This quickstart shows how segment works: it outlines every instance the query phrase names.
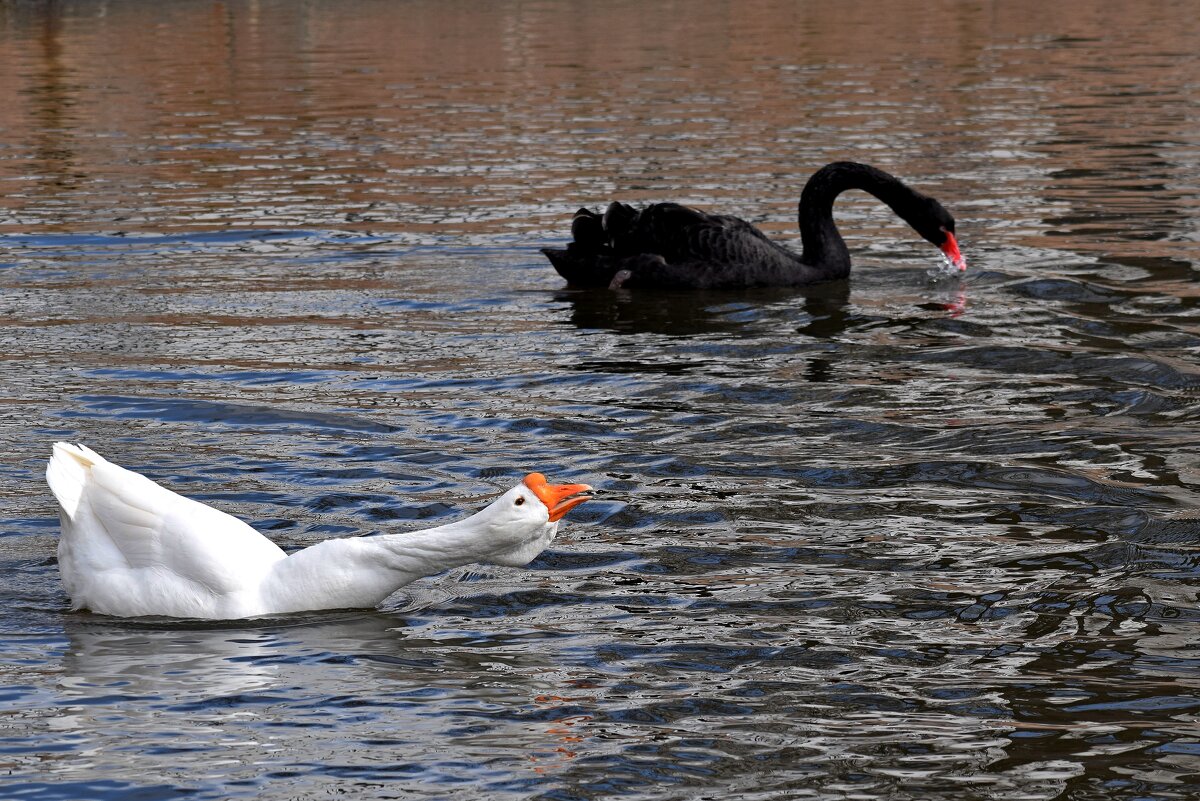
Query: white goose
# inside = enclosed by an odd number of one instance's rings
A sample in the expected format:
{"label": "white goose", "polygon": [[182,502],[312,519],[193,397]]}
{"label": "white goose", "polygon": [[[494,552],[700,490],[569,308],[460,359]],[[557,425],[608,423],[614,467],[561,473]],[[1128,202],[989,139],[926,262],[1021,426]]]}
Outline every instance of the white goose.
{"label": "white goose", "polygon": [[235,619],[309,610],[374,607],[399,588],[423,576],[470,563],[525,566],[554,540],[561,517],[590,498],[588,484],[552,485],[535,472],[472,517],[435,528],[390,535],[327,540],[289,555],[247,524],[219,510],[174,493],[139,474],[113,464],[84,446],[56,442],[45,477],[60,506],[61,535],[57,554],[61,578],[75,608],[124,617],[151,615],[208,619]]}

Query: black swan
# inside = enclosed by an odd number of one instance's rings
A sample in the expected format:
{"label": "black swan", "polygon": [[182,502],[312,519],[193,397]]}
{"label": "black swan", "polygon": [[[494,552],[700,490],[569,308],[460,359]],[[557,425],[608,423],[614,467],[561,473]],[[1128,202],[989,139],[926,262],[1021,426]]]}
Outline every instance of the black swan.
{"label": "black swan", "polygon": [[650,286],[700,289],[803,285],[846,278],[851,268],[849,251],[832,218],[833,202],[842,191],[859,188],[879,198],[924,238],[940,248],[946,259],[961,272],[967,266],[954,237],[955,220],[937,200],[915,191],[890,174],[869,165],[852,162],[834,162],[818,170],[805,185],[798,204],[802,254],[774,242],[748,222],[732,216],[708,214],[676,203],[657,203],[640,210],[614,201],[602,215],[582,208],[573,216],[571,241],[565,249],[542,249],[558,273],[573,286],[620,288]]}

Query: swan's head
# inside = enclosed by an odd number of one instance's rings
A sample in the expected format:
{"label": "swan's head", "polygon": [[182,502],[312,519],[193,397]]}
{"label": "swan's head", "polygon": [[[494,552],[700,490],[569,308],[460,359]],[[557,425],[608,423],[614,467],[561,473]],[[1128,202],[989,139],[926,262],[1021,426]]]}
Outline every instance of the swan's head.
{"label": "swan's head", "polygon": [[966,259],[960,252],[955,234],[955,219],[936,199],[921,196],[921,213],[914,227],[921,236],[938,247],[949,264],[961,272],[966,270]]}
{"label": "swan's head", "polygon": [[572,509],[590,499],[592,488],[585,484],[550,484],[541,473],[530,473],[522,482],[505,493],[471,519],[482,531],[488,545],[487,562],[507,566],[523,566],[531,561],[553,541],[560,519]]}

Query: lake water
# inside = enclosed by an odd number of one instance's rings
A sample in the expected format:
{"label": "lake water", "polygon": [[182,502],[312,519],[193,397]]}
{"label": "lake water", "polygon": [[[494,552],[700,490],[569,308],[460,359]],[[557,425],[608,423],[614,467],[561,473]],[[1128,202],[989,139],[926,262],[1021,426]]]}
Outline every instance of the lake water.
{"label": "lake water", "polygon": [[[268,2],[0,2],[0,779],[3,799],[869,799],[1195,799],[1200,778],[1200,281],[1200,25],[1192,3],[889,2]],[[569,515],[554,546],[526,569],[467,567],[408,586],[377,611],[319,613],[223,624],[113,619],[70,610],[54,564],[58,519],[41,471],[56,439],[80,440],[126,466],[246,519],[288,549],[333,537],[417,528],[467,515],[530,470],[599,487],[600,497]],[[684,294],[567,290],[536,249],[564,242],[576,207],[672,199],[742,216],[796,244],[795,203],[807,175],[838,158],[872,162],[944,201],[971,267],[963,280],[930,278],[939,254],[870,197],[851,192],[836,209],[856,262],[851,280],[803,290]]]}

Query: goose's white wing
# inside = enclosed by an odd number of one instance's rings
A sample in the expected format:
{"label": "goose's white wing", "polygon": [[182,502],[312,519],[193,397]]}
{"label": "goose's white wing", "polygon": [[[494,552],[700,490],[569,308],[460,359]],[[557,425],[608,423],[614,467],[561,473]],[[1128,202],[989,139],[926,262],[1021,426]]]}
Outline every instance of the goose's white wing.
{"label": "goose's white wing", "polygon": [[144,600],[161,610],[163,602],[186,609],[220,603],[222,598],[256,588],[266,570],[285,555],[281,549],[243,522],[220,511],[177,494],[136,473],[112,463],[85,447],[57,443],[47,470],[47,480],[60,505],[63,531],[59,550],[60,572],[75,605],[115,614],[129,614],[128,608],[139,608]]}

